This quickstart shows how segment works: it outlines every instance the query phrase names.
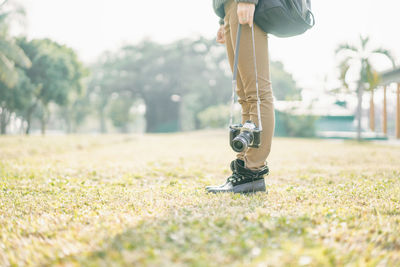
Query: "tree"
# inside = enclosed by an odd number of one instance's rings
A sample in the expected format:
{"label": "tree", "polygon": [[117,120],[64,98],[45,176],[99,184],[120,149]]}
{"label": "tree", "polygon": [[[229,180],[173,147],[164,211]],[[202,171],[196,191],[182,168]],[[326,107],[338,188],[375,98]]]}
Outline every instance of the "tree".
{"label": "tree", "polygon": [[6,134],[6,128],[9,123],[11,115],[14,113],[18,115],[22,115],[27,106],[29,106],[33,92],[34,88],[30,82],[29,78],[25,75],[24,71],[20,69],[17,69],[18,73],[18,79],[17,83],[14,88],[9,88],[2,82],[0,82],[0,134]]}
{"label": "tree", "polygon": [[67,102],[63,105],[59,105],[62,111],[62,117],[66,124],[66,129],[67,133],[76,132],[78,127],[84,122],[86,117],[90,112],[89,100],[87,92],[87,78],[90,72],[83,64],[78,58],[76,53],[70,48],[63,47],[61,52],[65,54],[69,63],[72,67],[72,72],[69,78],[68,87]]}
{"label": "tree", "polygon": [[32,116],[37,107],[40,111],[41,133],[45,134],[47,124],[50,114],[48,106],[52,102],[61,106],[66,106],[69,102],[71,93],[81,93],[83,89],[82,79],[88,74],[86,70],[78,59],[76,53],[71,49],[48,39],[36,39],[28,42],[25,38],[19,38],[18,42],[32,62],[32,67],[26,71],[26,75],[34,86],[34,92],[29,106],[26,110],[25,118],[28,125],[26,132],[29,133]]}
{"label": "tree", "polygon": [[123,59],[120,65],[120,71],[129,73],[129,76],[132,82],[127,86],[121,86],[121,89],[125,88],[135,93],[143,99],[146,105],[146,112],[145,116],[147,124],[146,129],[147,132],[169,132],[181,130],[181,119],[180,121],[182,98],[191,92],[198,91],[207,90],[208,84],[204,55],[207,47],[203,50],[197,48],[198,41],[186,40],[180,40],[167,46],[162,46],[153,42],[145,41],[136,46],[130,46],[123,48]]}
{"label": "tree", "polygon": [[108,115],[112,122],[113,126],[119,129],[121,133],[128,133],[128,124],[135,119],[133,114],[131,114],[131,108],[135,99],[129,95],[129,92],[124,92],[119,94],[114,94],[114,96],[111,100],[110,106],[108,111]]}
{"label": "tree", "polygon": [[0,133],[4,135],[11,116],[15,109],[20,107],[21,100],[26,98],[24,94],[20,95],[21,91],[19,90],[13,90],[9,89],[15,87],[19,81],[19,75],[20,73],[17,66],[26,68],[30,67],[31,63],[29,59],[22,50],[8,34],[10,21],[15,12],[20,14],[24,13],[17,10],[5,11],[4,8],[6,1],[0,5]]}
{"label": "tree", "polygon": [[[377,49],[371,49],[369,46],[370,38],[360,36],[360,42],[357,47],[350,44],[340,44],[336,50],[336,54],[343,53],[347,53],[347,57],[342,60],[339,65],[340,73],[340,79],[347,92],[349,92],[349,85],[347,81],[348,72],[353,68],[358,68],[359,75],[358,79],[357,92],[358,100],[357,113],[358,117],[357,138],[360,142],[361,138],[361,128],[362,106],[362,98],[364,89],[371,92],[371,107],[370,120],[373,121],[374,116],[373,91],[379,83],[380,79],[378,72],[374,68],[372,62],[372,58],[377,55],[382,56],[390,60],[394,68],[395,66],[394,58],[389,51],[381,48]],[[371,123],[373,129],[375,123]]]}
{"label": "tree", "polygon": [[97,113],[99,120],[100,133],[107,133],[107,127],[106,123],[107,113],[107,108],[110,102],[113,93],[117,93],[124,90],[129,90],[130,83],[133,81],[128,77],[127,72],[119,71],[120,67],[119,68],[120,59],[114,54],[106,51],[99,59],[97,62],[90,67],[91,75],[88,87],[88,92],[91,103]]}
{"label": "tree", "polygon": [[271,73],[272,85],[274,89],[274,95],[277,100],[301,100],[301,89],[297,87],[296,83],[293,78],[291,74],[285,71],[283,63],[279,61],[271,61],[270,68]]}
{"label": "tree", "polygon": [[79,127],[84,123],[86,118],[91,112],[90,100],[85,88],[84,90],[78,91],[71,90],[69,95],[67,104],[59,107],[58,117],[65,121],[66,129],[66,133],[76,133]]}
{"label": "tree", "polygon": [[[219,88],[229,88],[229,81],[223,70],[223,66],[219,63],[225,59],[220,55],[224,55],[224,47],[217,47],[213,42],[202,38],[195,40],[184,39],[165,46],[146,40],[136,45],[126,46],[114,53],[105,53],[94,68],[90,88],[95,94],[99,108],[100,117],[104,118],[104,109],[108,104],[113,94],[122,95],[132,99],[139,98],[145,102],[147,132],[162,132],[177,131],[181,129],[182,114],[189,116],[191,121],[197,120],[196,113],[211,105],[229,100],[229,90],[223,90]],[[129,96],[123,92],[130,92]],[[196,124],[200,127],[200,123]]]}
{"label": "tree", "polygon": [[4,3],[0,8],[0,80],[6,87],[11,88],[17,84],[18,80],[18,72],[15,65],[25,68],[29,68],[31,65],[29,58],[25,55],[24,51],[18,46],[12,38],[10,38],[8,32],[9,28],[9,24],[8,20],[13,12],[5,12],[3,9]]}
{"label": "tree", "polygon": [[[231,90],[231,73],[226,55],[225,47],[217,44],[213,41],[201,37],[195,40],[187,39],[179,40],[167,45],[163,45],[147,40],[135,45],[126,46],[115,52],[108,52],[102,55],[98,62],[91,67],[93,75],[89,84],[89,88],[100,118],[101,132],[105,132],[106,128],[107,107],[113,109],[107,114],[112,120],[121,129],[123,121],[116,121],[116,113],[122,115],[122,110],[129,110],[129,103],[133,103],[139,98],[143,100],[147,108],[145,115],[147,132],[165,132],[183,130],[199,129],[204,126],[198,114],[210,107],[227,104],[230,100]],[[297,88],[292,76],[284,70],[282,62],[272,62],[271,66],[274,88],[277,88],[278,99],[300,99],[301,90]],[[124,95],[124,104],[117,109],[114,103],[109,102],[113,97]]]}

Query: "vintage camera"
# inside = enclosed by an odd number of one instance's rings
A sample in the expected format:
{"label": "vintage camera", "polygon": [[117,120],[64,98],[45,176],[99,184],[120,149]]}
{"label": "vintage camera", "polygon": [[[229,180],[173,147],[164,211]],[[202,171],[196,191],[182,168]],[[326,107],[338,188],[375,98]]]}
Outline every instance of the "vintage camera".
{"label": "vintage camera", "polygon": [[240,124],[235,124],[230,126],[230,144],[232,148],[235,152],[241,152],[245,150],[250,147],[255,148],[259,148],[260,144],[260,136],[261,132],[254,123],[250,121],[246,121],[244,125]]}

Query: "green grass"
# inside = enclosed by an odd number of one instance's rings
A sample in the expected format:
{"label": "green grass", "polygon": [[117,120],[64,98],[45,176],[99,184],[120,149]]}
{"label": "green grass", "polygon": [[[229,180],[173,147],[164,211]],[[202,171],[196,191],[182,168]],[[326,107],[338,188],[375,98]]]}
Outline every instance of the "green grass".
{"label": "green grass", "polygon": [[201,132],[171,135],[32,137],[0,137],[0,266],[134,266],[267,266],[400,266],[400,148],[362,143],[299,139],[274,139],[273,150],[268,161],[272,173],[267,178],[268,194],[240,195],[229,194],[207,195],[204,189],[205,185],[222,183],[229,174],[229,164],[234,155],[228,146],[227,132]]}

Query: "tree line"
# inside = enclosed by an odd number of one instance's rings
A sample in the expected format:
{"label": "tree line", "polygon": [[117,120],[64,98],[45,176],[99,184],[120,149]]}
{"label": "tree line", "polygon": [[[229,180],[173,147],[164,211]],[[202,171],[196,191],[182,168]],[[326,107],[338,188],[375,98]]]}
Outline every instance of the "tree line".
{"label": "tree line", "polygon": [[[120,132],[130,132],[132,123],[141,115],[132,111],[139,105],[145,106],[144,116],[146,132],[169,132],[200,129],[209,126],[214,117],[220,116],[230,100],[231,74],[223,46],[217,45],[215,41],[200,37],[195,39],[182,39],[165,46],[150,40],[144,40],[139,43],[125,46],[115,51],[104,52],[94,64],[86,65],[80,60],[73,49],[49,39],[39,39],[29,40],[25,37],[12,38],[8,33],[9,13],[1,12],[0,17],[0,132],[4,135],[11,120],[19,120],[21,130],[27,134],[31,133],[33,122],[40,126],[41,133],[45,133],[49,122],[57,122],[55,126],[69,133],[78,132],[90,121],[96,121],[98,132],[106,133],[110,124]],[[280,62],[271,62],[271,70],[274,84],[275,96],[278,100],[289,99],[300,99],[300,90],[291,76]],[[221,122],[215,126],[223,126]]]}

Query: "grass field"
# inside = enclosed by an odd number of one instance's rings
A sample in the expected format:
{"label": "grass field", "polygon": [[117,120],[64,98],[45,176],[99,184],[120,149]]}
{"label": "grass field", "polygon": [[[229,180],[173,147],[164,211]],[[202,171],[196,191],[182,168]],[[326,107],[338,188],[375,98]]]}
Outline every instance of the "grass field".
{"label": "grass field", "polygon": [[227,133],[218,131],[168,135],[123,136],[15,137],[0,137],[0,266],[121,266],[316,266],[400,266],[400,147],[383,146],[366,143],[344,142],[302,139],[275,139],[269,161],[271,173],[267,178],[268,194],[238,195],[231,194],[207,195],[204,189],[205,185],[222,183],[230,173],[228,167],[234,156],[227,144]]}

